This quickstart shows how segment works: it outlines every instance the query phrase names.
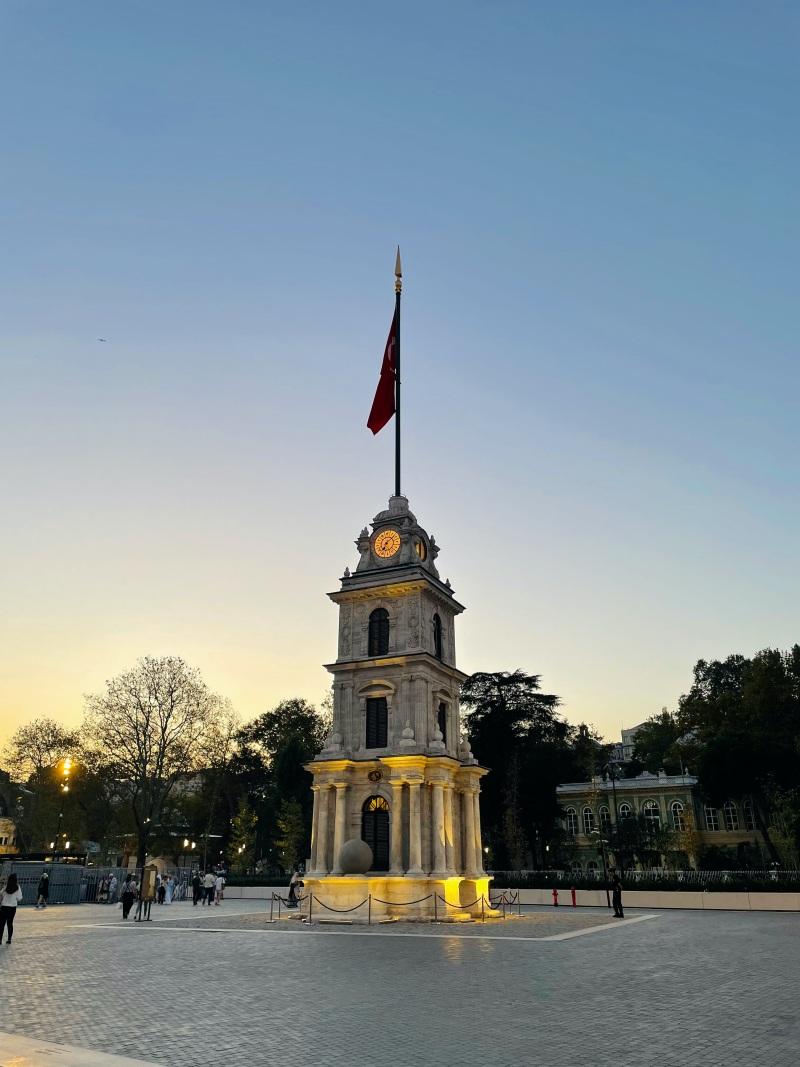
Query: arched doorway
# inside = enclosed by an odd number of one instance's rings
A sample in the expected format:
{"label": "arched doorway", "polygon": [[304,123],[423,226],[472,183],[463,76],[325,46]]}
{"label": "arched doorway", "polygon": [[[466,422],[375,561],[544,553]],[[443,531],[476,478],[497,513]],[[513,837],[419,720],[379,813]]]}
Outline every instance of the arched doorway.
{"label": "arched doorway", "polygon": [[383,797],[376,795],[367,798],[362,807],[362,839],[372,848],[373,858],[372,871],[385,871],[389,869],[389,804]]}

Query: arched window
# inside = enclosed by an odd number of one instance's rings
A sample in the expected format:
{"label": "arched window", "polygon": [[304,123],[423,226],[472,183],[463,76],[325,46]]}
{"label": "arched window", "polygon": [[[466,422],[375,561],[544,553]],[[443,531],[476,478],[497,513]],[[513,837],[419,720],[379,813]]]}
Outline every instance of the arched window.
{"label": "arched window", "polygon": [[682,802],[678,801],[673,801],[670,806],[671,817],[673,829],[681,832],[686,830],[686,820],[684,814],[684,806]]}
{"label": "arched window", "polygon": [[438,706],[437,715],[437,722],[438,728],[442,735],[442,739],[445,744],[447,743],[447,706],[444,702],[440,702]]}
{"label": "arched window", "polygon": [[734,832],[739,830],[739,821],[738,812],[735,805],[732,801],[726,801],[723,806],[725,829],[729,832]]}
{"label": "arched window", "polygon": [[389,646],[389,614],[384,608],[377,608],[371,612],[369,619],[368,656],[379,656],[388,654]]}
{"label": "arched window", "polygon": [[742,807],[743,819],[744,827],[746,831],[753,831],[755,828],[755,823],[753,806],[751,800],[745,800]]}
{"label": "arched window", "polygon": [[375,795],[367,798],[362,806],[362,838],[371,848],[373,856],[372,870],[379,871],[389,870],[389,805],[383,797]]}
{"label": "arched window", "polygon": [[589,878],[596,878],[598,873],[599,867],[597,861],[592,860],[587,863],[587,869],[586,873]]}
{"label": "arched window", "polygon": [[366,699],[366,748],[383,748],[387,746],[388,740],[388,714],[387,701],[384,697]]}
{"label": "arched window", "polygon": [[632,809],[630,804],[626,803],[623,803],[619,805],[618,811],[619,819],[624,820],[631,818],[632,814]]}
{"label": "arched window", "polygon": [[608,806],[604,805],[599,808],[599,821],[601,830],[605,831],[610,827],[611,821],[610,811]]}
{"label": "arched window", "polygon": [[590,807],[586,806],[582,811],[583,832],[588,835],[594,828],[594,813]]}
{"label": "arched window", "polygon": [[434,653],[437,659],[443,659],[442,621],[438,613],[435,613],[433,617],[433,633]]}
{"label": "arched window", "polygon": [[718,831],[719,827],[718,810],[708,805],[705,805],[704,809],[705,823],[707,831]]}
{"label": "arched window", "polygon": [[582,864],[578,861],[574,861],[571,865],[571,870],[573,874],[578,876],[582,874]]}
{"label": "arched window", "polygon": [[653,800],[647,800],[642,806],[642,813],[649,829],[653,831],[660,829],[661,821],[661,817],[659,808],[657,802]]}
{"label": "arched window", "polygon": [[573,836],[577,834],[578,829],[577,813],[575,807],[570,807],[565,810],[565,824],[567,833]]}

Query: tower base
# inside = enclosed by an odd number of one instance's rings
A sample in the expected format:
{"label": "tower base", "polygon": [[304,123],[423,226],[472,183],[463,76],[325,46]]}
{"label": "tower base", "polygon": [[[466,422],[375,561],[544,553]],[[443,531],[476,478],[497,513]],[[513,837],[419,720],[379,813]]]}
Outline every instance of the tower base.
{"label": "tower base", "polygon": [[[466,921],[501,915],[489,902],[490,876],[482,875],[472,878],[460,876],[441,878],[425,875],[419,877],[406,875],[399,876],[366,874],[337,876],[304,877],[304,895],[314,893],[311,909],[312,919],[333,919],[338,916],[356,923],[395,921]],[[306,915],[307,903],[301,906]]]}

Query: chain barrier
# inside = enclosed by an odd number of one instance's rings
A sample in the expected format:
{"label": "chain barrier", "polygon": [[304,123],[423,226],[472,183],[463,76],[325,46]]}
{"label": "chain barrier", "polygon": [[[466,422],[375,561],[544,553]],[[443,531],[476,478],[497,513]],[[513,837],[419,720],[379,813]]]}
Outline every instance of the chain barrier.
{"label": "chain barrier", "polygon": [[505,892],[494,901],[482,894],[473,901],[466,904],[449,902],[446,898],[435,892],[414,900],[401,902],[385,900],[371,894],[350,908],[337,908],[327,905],[311,891],[304,896],[295,898],[294,902],[273,891],[270,902],[270,922],[274,921],[274,903],[278,902],[278,918],[281,918],[281,905],[291,910],[300,909],[300,905],[308,899],[309,905],[307,922],[311,922],[313,905],[314,901],[327,911],[337,914],[350,914],[368,904],[368,924],[371,924],[373,901],[388,907],[401,907],[418,905],[433,898],[434,904],[434,922],[438,922],[438,901],[445,905],[445,915],[448,908],[459,910],[468,910],[481,904],[481,920],[485,923],[485,912],[487,903],[490,910],[495,910],[501,905],[503,909],[503,918],[506,919],[506,906],[517,904],[521,916],[521,906],[518,892],[510,896]]}

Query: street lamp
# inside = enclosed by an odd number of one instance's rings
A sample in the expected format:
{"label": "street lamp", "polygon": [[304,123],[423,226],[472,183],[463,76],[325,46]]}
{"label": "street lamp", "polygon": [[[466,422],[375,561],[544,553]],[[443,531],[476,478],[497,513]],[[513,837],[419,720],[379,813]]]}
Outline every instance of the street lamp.
{"label": "street lamp", "polygon": [[57,829],[55,840],[51,842],[52,856],[51,862],[56,862],[56,847],[60,832],[64,811],[64,797],[69,791],[69,778],[72,767],[72,759],[68,756],[61,762],[61,773],[63,779],[60,786],[60,799]]}
{"label": "street lamp", "polygon": [[606,860],[605,845],[609,843],[603,837],[599,830],[594,829],[590,832],[592,836],[596,836],[602,861],[604,880],[604,885],[607,903],[607,907],[611,908],[611,904],[608,885],[608,876]]}

